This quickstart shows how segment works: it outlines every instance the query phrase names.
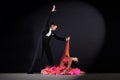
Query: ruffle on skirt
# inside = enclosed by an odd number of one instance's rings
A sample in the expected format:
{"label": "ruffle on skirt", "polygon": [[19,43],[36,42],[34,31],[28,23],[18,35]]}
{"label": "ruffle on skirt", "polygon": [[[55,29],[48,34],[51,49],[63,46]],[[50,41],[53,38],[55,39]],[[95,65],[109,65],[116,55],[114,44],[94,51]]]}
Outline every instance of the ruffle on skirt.
{"label": "ruffle on skirt", "polygon": [[[51,66],[46,66],[45,68],[41,70],[41,74],[48,74],[59,75],[63,75],[63,71],[67,68],[64,66],[57,66],[49,67]],[[65,74],[68,75],[79,75],[81,71],[80,70],[79,68],[72,68]]]}

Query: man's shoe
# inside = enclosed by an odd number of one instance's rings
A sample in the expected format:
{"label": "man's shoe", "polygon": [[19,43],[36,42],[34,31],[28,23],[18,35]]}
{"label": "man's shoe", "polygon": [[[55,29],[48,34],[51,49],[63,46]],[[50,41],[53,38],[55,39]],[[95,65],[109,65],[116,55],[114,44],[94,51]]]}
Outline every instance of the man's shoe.
{"label": "man's shoe", "polygon": [[27,74],[33,74],[35,72],[30,71],[32,72],[27,72]]}

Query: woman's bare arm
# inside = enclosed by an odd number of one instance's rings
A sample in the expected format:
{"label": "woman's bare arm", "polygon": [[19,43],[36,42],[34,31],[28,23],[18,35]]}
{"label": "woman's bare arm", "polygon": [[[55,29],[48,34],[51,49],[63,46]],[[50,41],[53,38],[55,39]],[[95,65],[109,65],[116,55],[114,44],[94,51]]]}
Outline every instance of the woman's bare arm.
{"label": "woman's bare arm", "polygon": [[63,72],[63,74],[66,74],[69,70],[71,68],[72,62],[72,58],[70,57],[68,57],[68,63],[67,67]]}

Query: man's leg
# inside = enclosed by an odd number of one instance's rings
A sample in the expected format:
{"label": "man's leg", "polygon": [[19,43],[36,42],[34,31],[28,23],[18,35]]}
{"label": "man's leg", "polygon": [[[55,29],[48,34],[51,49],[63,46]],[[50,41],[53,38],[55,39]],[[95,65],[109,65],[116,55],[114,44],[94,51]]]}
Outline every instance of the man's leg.
{"label": "man's leg", "polygon": [[33,73],[33,69],[36,61],[37,55],[36,53],[33,59],[30,67],[28,71],[28,73]]}
{"label": "man's leg", "polygon": [[[38,44],[37,46],[34,57],[33,58],[32,62],[28,71],[28,73],[33,73],[33,69],[34,69],[37,58],[38,54],[39,46]],[[40,62],[41,61],[44,53],[44,48],[42,48],[42,54],[40,58]],[[44,47],[44,46],[43,45],[43,47]]]}
{"label": "man's leg", "polygon": [[47,56],[48,60],[50,64],[50,66],[54,66],[54,62],[53,57],[50,46],[49,45],[45,48],[45,52]]}
{"label": "man's leg", "polygon": [[42,50],[41,55],[39,60],[40,60],[41,63],[44,53],[44,49],[45,49],[43,42],[42,45]]}

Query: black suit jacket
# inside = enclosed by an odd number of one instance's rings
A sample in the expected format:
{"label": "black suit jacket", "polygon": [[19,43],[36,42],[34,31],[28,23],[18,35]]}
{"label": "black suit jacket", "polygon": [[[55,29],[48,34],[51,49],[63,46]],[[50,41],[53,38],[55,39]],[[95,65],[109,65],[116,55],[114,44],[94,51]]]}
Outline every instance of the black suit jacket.
{"label": "black suit jacket", "polygon": [[64,37],[60,37],[54,33],[54,32],[53,30],[50,36],[46,36],[46,35],[49,31],[51,23],[50,25],[50,20],[51,16],[55,13],[51,12],[50,13],[47,20],[44,30],[42,33],[42,37],[44,41],[50,42],[51,38],[54,37],[54,38],[59,40],[66,41],[66,38]]}

